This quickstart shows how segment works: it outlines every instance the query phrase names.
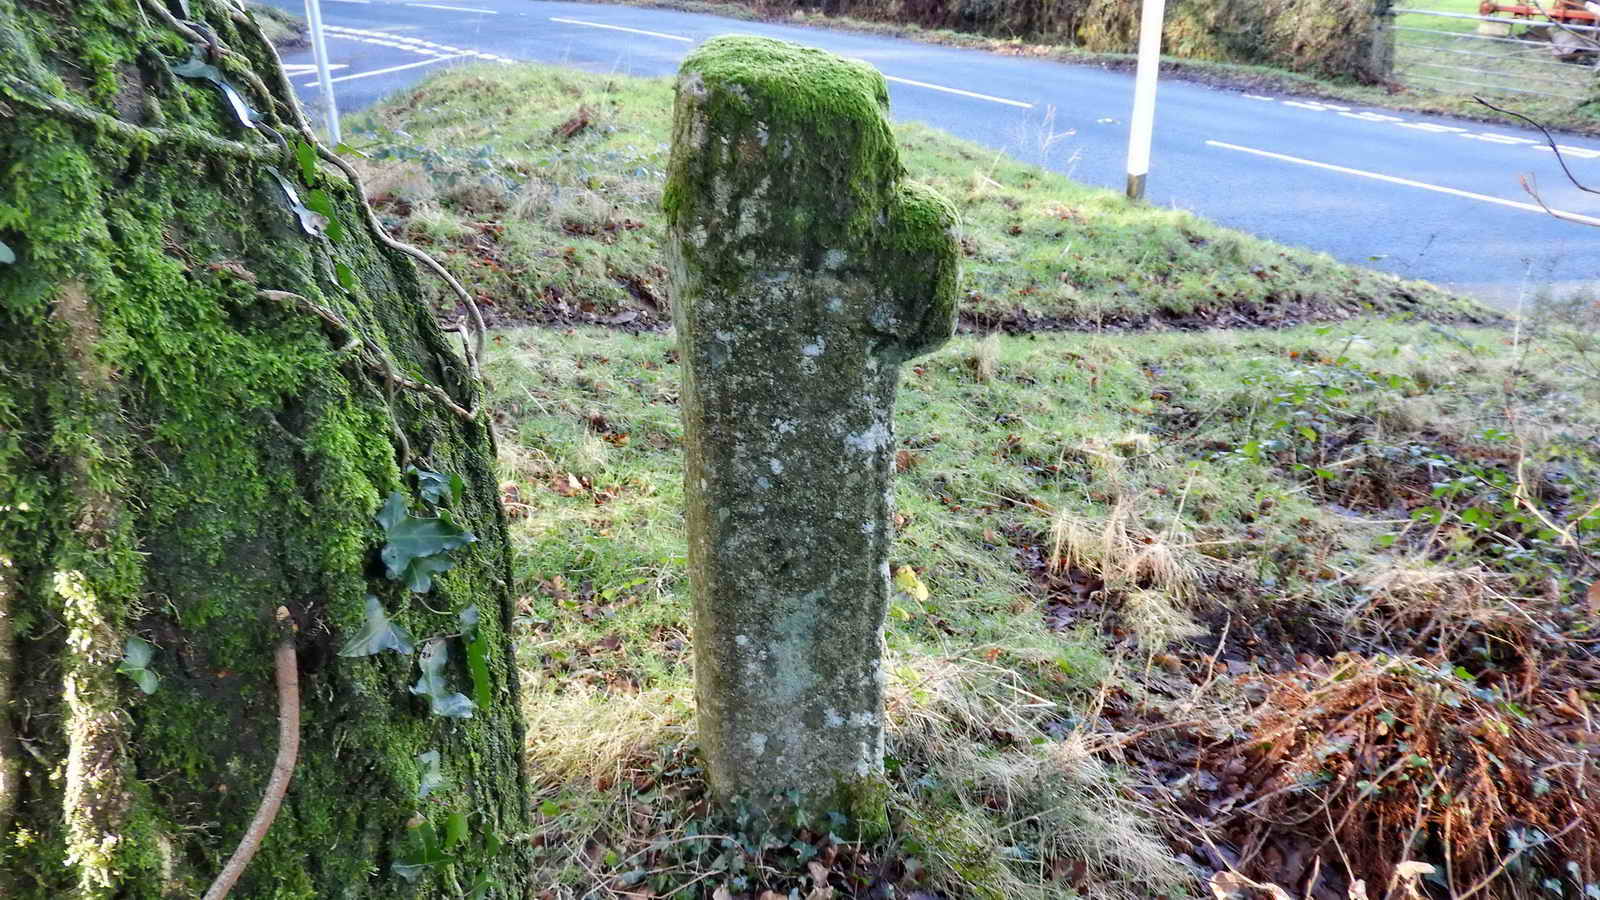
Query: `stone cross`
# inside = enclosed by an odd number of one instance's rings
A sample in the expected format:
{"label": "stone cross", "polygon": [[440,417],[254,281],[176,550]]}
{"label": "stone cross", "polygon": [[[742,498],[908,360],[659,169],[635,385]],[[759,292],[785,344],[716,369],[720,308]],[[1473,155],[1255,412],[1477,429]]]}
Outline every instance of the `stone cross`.
{"label": "stone cross", "polygon": [[891,532],[892,413],[901,362],[945,343],[954,331],[958,272],[955,209],[934,192],[905,180],[887,115],[887,83],[871,66],[776,40],[731,35],[708,41],[684,61],[677,82],[673,140],[666,191],[673,310],[681,349],[687,509],[699,732],[714,793],[725,802],[741,800],[764,812],[784,805],[851,814],[858,832],[882,817],[884,638]]}

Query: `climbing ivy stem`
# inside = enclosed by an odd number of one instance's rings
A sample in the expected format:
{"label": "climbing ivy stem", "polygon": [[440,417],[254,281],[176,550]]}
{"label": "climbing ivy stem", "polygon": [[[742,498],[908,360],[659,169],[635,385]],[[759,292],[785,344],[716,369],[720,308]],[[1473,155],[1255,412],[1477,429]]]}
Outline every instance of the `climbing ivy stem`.
{"label": "climbing ivy stem", "polygon": [[[254,63],[229,48],[209,29],[203,34],[173,15],[163,4],[154,0],[142,0],[143,6],[155,14],[168,26],[193,43],[205,46],[209,54],[219,61],[226,59],[236,64],[239,70],[236,74],[242,75],[258,95],[267,112],[272,112],[276,120],[275,99],[262,80],[254,73]],[[294,96],[291,92],[287,99],[292,105]],[[273,64],[279,63],[274,53]]]}
{"label": "climbing ivy stem", "polygon": [[164,144],[185,145],[210,153],[256,163],[274,163],[282,160],[283,151],[275,146],[253,146],[219,137],[194,129],[151,128],[132,124],[103,113],[45,94],[36,87],[7,77],[3,83],[23,103],[37,111],[47,113],[90,127],[131,144],[148,147]]}
{"label": "climbing ivy stem", "polygon": [[252,18],[246,13],[230,11],[233,20],[262,46],[272,62],[280,93],[286,100],[293,126],[322,159],[338,168],[350,183],[363,210],[365,224],[376,241],[392,250],[405,254],[444,281],[468,312],[473,332],[471,343],[466,352],[469,373],[473,382],[481,385],[480,364],[486,344],[487,326],[479,305],[454,276],[429,254],[413,246],[394,239],[377,218],[370,204],[363,179],[349,163],[325,146],[302,114],[295,100],[295,94],[275,50]]}
{"label": "climbing ivy stem", "polygon": [[363,182],[353,167],[318,142],[316,146],[320,156],[340,169],[351,183],[360,199],[370,231],[381,244],[409,256],[432,271],[448,285],[468,311],[473,331],[472,343],[467,352],[469,369],[472,379],[475,383],[480,381],[479,362],[484,352],[487,328],[480,307],[455,277],[430,255],[415,247],[392,238],[380,223],[367,200]]}
{"label": "climbing ivy stem", "polygon": [[465,421],[474,421],[478,416],[478,409],[466,409],[459,404],[437,385],[408,378],[395,370],[381,347],[359,335],[351,325],[335,312],[295,293],[275,290],[258,290],[257,296],[264,299],[296,306],[316,316],[336,329],[342,337],[355,345],[362,363],[387,384],[425,394],[442,404],[451,412]]}
{"label": "climbing ivy stem", "polygon": [[280,625],[287,631],[275,649],[275,664],[279,709],[279,734],[277,755],[260,806],[232,856],[204,895],[202,900],[224,900],[253,858],[274,821],[287,791],[298,756],[300,729],[300,705],[296,649],[290,618],[287,608],[279,607],[277,614]]}

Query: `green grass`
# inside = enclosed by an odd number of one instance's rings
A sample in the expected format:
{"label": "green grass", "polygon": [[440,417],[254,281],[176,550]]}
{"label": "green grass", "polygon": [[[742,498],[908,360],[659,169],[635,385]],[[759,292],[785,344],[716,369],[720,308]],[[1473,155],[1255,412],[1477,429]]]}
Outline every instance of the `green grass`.
{"label": "green grass", "polygon": [[[670,85],[532,68],[451,71],[393,99],[360,121],[371,158],[361,161],[390,226],[441,254],[503,321],[551,321],[560,327],[497,330],[485,363],[513,534],[518,650],[538,827],[528,836],[545,896],[810,897],[823,878],[839,897],[906,895],[989,898],[1190,896],[1207,893],[1176,854],[1198,845],[1185,817],[1218,795],[1198,795],[1190,777],[1204,753],[1249,754],[1264,716],[1265,671],[1317,681],[1328,668],[1417,657],[1417,666],[1471,682],[1475,698],[1547,721],[1566,689],[1511,698],[1545,660],[1590,657],[1583,584],[1600,574],[1600,346],[1592,297],[1578,297],[1513,331],[1445,321],[1467,308],[1439,293],[1120,199],[915,125],[898,128],[908,168],[963,208],[969,320],[1033,325],[1040,316],[1086,330],[964,337],[906,367],[897,413],[896,536],[891,555],[899,589],[888,620],[890,834],[867,846],[837,840],[823,822],[752,835],[709,803],[695,748],[676,350],[670,333],[567,326],[582,316],[658,322],[665,307],[658,203]],[[1117,334],[1108,327],[1234,312],[1246,324],[1290,320],[1307,310],[1342,320],[1286,328]],[[1026,160],[1070,152],[1043,118],[1016,146]],[[1305,768],[1372,765],[1333,747]],[[1563,877],[1564,867],[1530,855],[1527,878]],[[1415,787],[1363,770],[1390,798]],[[1475,747],[1473,735],[1439,733],[1435,743]],[[1399,731],[1379,751],[1406,754]],[[1345,725],[1306,721],[1305,735]],[[528,97],[560,98],[530,111]]]}
{"label": "green grass", "polygon": [[[911,568],[930,592],[926,601],[898,592],[889,622],[893,836],[872,848],[845,848],[834,868],[842,885],[861,853],[896,863],[900,889],[939,889],[960,897],[1059,897],[1077,860],[1095,896],[1150,897],[1152,884],[1187,881],[1162,839],[1161,815],[1126,789],[1141,779],[1117,764],[1115,729],[1098,716],[1109,692],[1136,697],[1157,723],[1195,716],[1149,673],[1202,657],[1187,640],[1215,633],[1229,609],[1268,669],[1330,640],[1355,650],[1376,637],[1347,614],[1372,602],[1386,573],[1441,567],[1533,584],[1573,578],[1572,559],[1503,512],[1481,529],[1472,510],[1499,510],[1505,490],[1490,483],[1521,441],[1545,511],[1558,520],[1593,502],[1600,468],[1600,381],[1572,346],[1500,332],[1370,320],[1286,330],[1114,336],[1062,334],[963,339],[908,367],[895,419],[900,441],[894,569]],[[560,896],[579,896],[646,870],[655,889],[728,883],[738,890],[807,888],[804,860],[784,849],[741,863],[691,837],[727,826],[707,811],[694,763],[676,355],[671,337],[591,329],[500,332],[488,361],[514,530],[531,753],[543,817],[538,877]],[[1590,515],[1587,546],[1600,552],[1600,516]],[[1087,602],[1070,587],[1075,578],[1100,585]],[[1467,487],[1441,496],[1436,483],[1459,481]],[[1229,708],[1226,688],[1205,715]],[[802,843],[832,846],[818,834],[799,834]]]}
{"label": "green grass", "polygon": [[[1395,76],[1402,82],[1443,93],[1469,97],[1474,93],[1503,99],[1498,105],[1507,105],[1541,121],[1559,121],[1572,109],[1594,98],[1592,67],[1555,59],[1548,43],[1531,46],[1484,39],[1478,35],[1479,21],[1407,13],[1396,18],[1395,25],[1434,32],[1400,31],[1396,34]],[[1425,0],[1411,7],[1441,12],[1478,15],[1478,5],[1468,0]],[[1548,26],[1507,18],[1507,22],[1518,21],[1509,36],[1532,40],[1549,33]]]}
{"label": "green grass", "polygon": [[[1395,24],[1400,25],[1470,33],[1476,30],[1477,23],[1470,20],[1459,20],[1415,14],[1403,14],[1395,17]],[[1475,0],[1413,0],[1395,5],[1404,8],[1475,16],[1479,14],[1479,2]]]}
{"label": "green grass", "polygon": [[[437,75],[350,122],[351,141],[365,149],[375,205],[397,232],[438,254],[475,292],[489,298],[491,318],[506,323],[634,316],[642,323],[667,319],[660,194],[668,150],[671,82],[598,76],[555,67],[467,68]],[[1130,203],[1117,193],[1089,188],[1029,164],[1069,162],[1073,145],[1046,109],[1012,137],[1011,157],[913,123],[895,126],[907,171],[957,203],[963,218],[964,316],[980,327],[1100,328],[1151,325],[1278,324],[1372,313],[1404,313],[1442,319],[1484,315],[1482,310],[1424,283],[1406,281],[1222,228],[1189,213]],[[566,137],[558,129],[569,122],[577,131]]]}
{"label": "green grass", "polygon": [[247,0],[245,6],[256,18],[262,29],[264,36],[280,51],[299,48],[305,46],[307,29],[306,21],[301,17],[254,0]]}

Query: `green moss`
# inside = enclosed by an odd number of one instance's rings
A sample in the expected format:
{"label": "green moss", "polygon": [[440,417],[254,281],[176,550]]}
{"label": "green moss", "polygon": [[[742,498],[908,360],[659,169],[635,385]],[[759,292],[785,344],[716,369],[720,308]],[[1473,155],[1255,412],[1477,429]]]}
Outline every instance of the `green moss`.
{"label": "green moss", "polygon": [[898,344],[906,360],[941,346],[952,332],[960,296],[960,256],[955,235],[961,223],[954,205],[933,189],[911,181],[900,184],[888,222],[888,232],[881,240],[883,258],[876,271],[893,280],[887,290],[898,299],[900,308],[919,311],[920,321]]}
{"label": "green moss", "polygon": [[[743,242],[811,256],[817,248],[842,248],[869,236],[881,211],[888,205],[902,169],[887,119],[888,95],[884,77],[868,65],[818,50],[765,38],[729,35],[705,42],[680,67],[674,144],[689,148],[709,138],[688,134],[691,107],[718,126],[720,143],[702,152],[673,155],[662,201],[670,227],[691,221],[697,215],[748,198],[758,202],[765,216]],[[769,145],[767,136],[806,133],[815,141],[811,146]],[[729,183],[717,184],[734,157],[749,163]],[[814,198],[831,193],[831,208],[820,208]]]}
{"label": "green moss", "polygon": [[850,830],[847,839],[872,843],[880,840],[889,833],[888,800],[891,793],[887,781],[880,776],[876,777],[854,779],[841,783],[836,793],[839,809],[849,818],[846,827]]}

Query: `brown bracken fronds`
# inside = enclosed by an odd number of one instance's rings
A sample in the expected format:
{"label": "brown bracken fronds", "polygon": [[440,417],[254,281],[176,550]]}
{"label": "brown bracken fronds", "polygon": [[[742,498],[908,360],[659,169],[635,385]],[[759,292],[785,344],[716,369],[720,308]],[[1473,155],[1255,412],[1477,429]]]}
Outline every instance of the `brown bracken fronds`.
{"label": "brown bracken fronds", "polygon": [[1239,773],[1239,796],[1255,798],[1224,814],[1218,822],[1239,840],[1241,872],[1262,864],[1262,847],[1289,834],[1308,841],[1326,865],[1347,867],[1351,879],[1365,879],[1372,897],[1386,896],[1398,888],[1397,867],[1409,860],[1434,861],[1451,897],[1504,895],[1501,882],[1517,871],[1563,883],[1573,895],[1600,879],[1600,804],[1594,804],[1588,758],[1597,739],[1593,708],[1594,662],[1576,655],[1548,658],[1526,657],[1525,672],[1486,688],[1466,670],[1416,658],[1341,655],[1328,666],[1265,678],[1266,701],[1249,738],[1215,749],[1211,769]]}

